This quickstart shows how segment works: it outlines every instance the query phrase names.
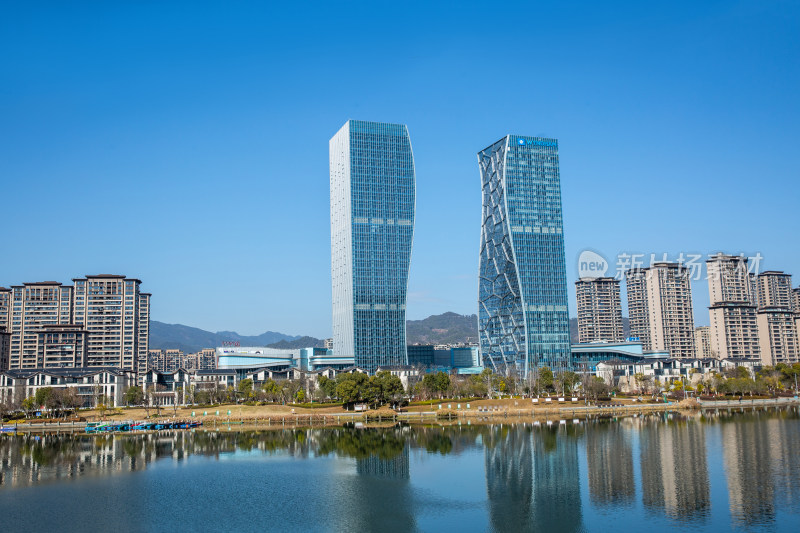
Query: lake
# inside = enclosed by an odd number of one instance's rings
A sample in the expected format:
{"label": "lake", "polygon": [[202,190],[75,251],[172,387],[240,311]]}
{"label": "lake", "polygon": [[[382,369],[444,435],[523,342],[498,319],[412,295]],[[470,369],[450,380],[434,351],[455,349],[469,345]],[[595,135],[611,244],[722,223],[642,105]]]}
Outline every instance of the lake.
{"label": "lake", "polygon": [[547,532],[600,531],[798,531],[800,515],[800,413],[796,406],[777,409],[705,411],[697,414],[663,413],[641,416],[546,422],[468,423],[444,425],[399,425],[252,431],[176,431],[145,434],[89,435],[0,436],[0,517],[4,530],[223,531],[538,531]]}

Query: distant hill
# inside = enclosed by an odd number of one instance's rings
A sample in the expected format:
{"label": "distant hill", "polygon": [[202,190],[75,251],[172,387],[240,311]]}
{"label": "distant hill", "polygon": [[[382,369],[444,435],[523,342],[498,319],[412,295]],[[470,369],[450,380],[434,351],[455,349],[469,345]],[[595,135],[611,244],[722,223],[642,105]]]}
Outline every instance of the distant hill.
{"label": "distant hill", "polygon": [[[150,320],[150,349],[179,349],[188,354],[206,348],[220,347],[224,341],[238,342],[243,346],[265,346],[284,349],[292,349],[310,347],[323,347],[323,340],[308,336],[292,336],[277,332],[269,331],[256,336],[244,336],[232,331],[211,332],[196,328],[179,324],[169,324]],[[407,344],[447,344],[478,341],[477,315],[461,315],[452,311],[419,320],[407,320]],[[577,318],[570,318],[570,336],[572,344],[578,342]],[[623,317],[623,332],[626,338],[630,335],[629,321],[627,317]]]}
{"label": "distant hill", "polygon": [[286,349],[292,349],[313,347],[324,348],[324,342],[323,340],[308,336],[303,336],[291,341],[283,340],[266,346],[273,348]]}
{"label": "distant hill", "polygon": [[478,342],[477,315],[462,315],[452,312],[448,312],[438,315],[434,315],[422,320],[407,320],[407,344],[442,344],[464,342]]}
{"label": "distant hill", "polygon": [[[177,324],[168,324],[151,320],[150,325],[150,349],[179,349],[186,353],[191,353],[206,348],[220,347],[224,341],[238,342],[243,346],[269,346],[276,343],[287,342],[289,343],[312,338],[287,335],[282,333],[269,331],[256,336],[244,336],[232,331],[209,332],[198,328]],[[302,347],[310,346],[305,343]]]}

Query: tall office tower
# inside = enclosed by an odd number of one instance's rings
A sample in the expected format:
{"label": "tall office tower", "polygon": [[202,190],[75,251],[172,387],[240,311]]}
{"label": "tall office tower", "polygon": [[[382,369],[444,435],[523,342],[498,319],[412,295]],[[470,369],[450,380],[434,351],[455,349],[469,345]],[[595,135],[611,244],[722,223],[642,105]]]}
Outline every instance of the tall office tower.
{"label": "tall office tower", "polygon": [[758,333],[761,351],[761,359],[763,364],[773,366],[779,363],[791,363],[800,362],[800,346],[798,346],[798,332],[793,308],[791,275],[776,271],[767,271],[757,275],[757,284],[758,306],[757,317]]}
{"label": "tall office tower", "polygon": [[696,328],[695,329],[695,341],[696,357],[701,358],[712,358],[715,356],[711,344],[710,326],[701,326]]}
{"label": "tall office tower", "polygon": [[791,275],[783,272],[775,271],[765,271],[757,276],[756,280],[757,288],[758,306],[759,310],[770,308],[792,309],[792,284]]}
{"label": "tall office tower", "polygon": [[718,253],[710,258],[706,263],[707,267],[710,302],[709,310],[710,322],[710,339],[713,356],[721,359],[746,357],[744,358],[760,357],[760,352],[756,315],[756,307],[752,300],[754,296],[753,277],[748,271],[748,258],[741,256],[735,256]]}
{"label": "tall office tower", "polygon": [[618,279],[607,277],[599,278],[582,278],[576,282],[576,293],[577,297],[579,342],[584,343],[600,341],[619,342],[624,340],[619,283]]}
{"label": "tall office tower", "polygon": [[479,272],[478,317],[480,347],[486,366],[502,372],[514,369],[526,375],[530,368],[546,366],[557,372],[572,368],[570,346],[567,289],[557,139],[509,135],[478,153],[482,192],[482,219]]}
{"label": "tall office tower", "polygon": [[[144,298],[140,290],[141,281],[137,279],[130,279],[120,275],[101,274],[74,279],[74,323],[83,326],[88,332],[85,364],[92,367],[109,366],[135,371],[139,369],[139,359],[142,355],[142,347],[146,355],[148,339],[141,333],[149,327],[142,328],[142,322],[149,322],[149,297]],[[142,308],[143,302],[147,305],[147,309]]]}
{"label": "tall office tower", "polygon": [[52,281],[45,282],[29,283],[11,287],[10,340],[9,368],[14,369],[41,368],[44,362],[40,358],[39,335],[47,326],[72,324],[72,307],[73,287]]}
{"label": "tall office tower", "polygon": [[[648,268],[628,270],[626,276],[631,327],[631,336],[639,336],[645,350],[669,351],[671,357],[680,358],[695,357],[694,332],[691,291],[689,272],[687,268],[678,263],[656,262]],[[646,328],[647,334],[641,337]]]}
{"label": "tall office tower", "polygon": [[630,330],[630,338],[637,339],[642,343],[644,350],[652,350],[652,346],[650,336],[650,328],[647,293],[646,276],[646,270],[641,268],[634,268],[625,272],[626,287]]}
{"label": "tall office tower", "polygon": [[330,141],[331,244],[334,353],[338,355],[353,355],[356,365],[374,373],[378,366],[407,364],[406,339],[406,297],[414,227],[415,205],[415,174],[412,150],[406,125],[349,120]]}

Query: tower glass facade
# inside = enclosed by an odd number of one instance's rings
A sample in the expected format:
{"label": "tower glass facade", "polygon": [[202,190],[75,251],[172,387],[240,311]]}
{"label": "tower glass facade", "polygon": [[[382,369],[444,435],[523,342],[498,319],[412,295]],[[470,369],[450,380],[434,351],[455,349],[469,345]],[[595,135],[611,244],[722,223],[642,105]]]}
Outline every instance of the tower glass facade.
{"label": "tower glass facade", "polygon": [[336,355],[353,355],[356,365],[373,373],[378,366],[407,364],[405,315],[408,275],[413,236],[415,207],[415,176],[412,150],[406,125],[349,120],[330,141],[331,238],[332,248],[333,348]]}
{"label": "tower glass facade", "polygon": [[557,372],[571,369],[571,357],[558,154],[558,145],[555,139],[509,135],[478,153],[483,199],[479,275],[479,331],[481,351],[486,365],[496,371],[516,370],[525,374],[533,367],[549,367]]}

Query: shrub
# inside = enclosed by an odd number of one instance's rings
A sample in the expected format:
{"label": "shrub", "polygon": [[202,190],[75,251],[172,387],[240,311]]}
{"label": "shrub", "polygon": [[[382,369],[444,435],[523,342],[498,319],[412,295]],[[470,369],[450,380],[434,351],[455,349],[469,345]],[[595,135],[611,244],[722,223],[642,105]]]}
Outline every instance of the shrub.
{"label": "shrub", "polygon": [[382,407],[375,410],[367,411],[364,415],[367,420],[372,419],[393,419],[396,417],[397,413],[393,410],[387,407]]}

